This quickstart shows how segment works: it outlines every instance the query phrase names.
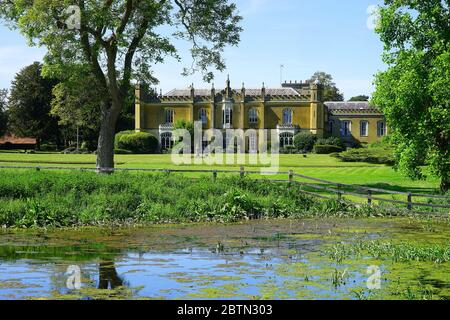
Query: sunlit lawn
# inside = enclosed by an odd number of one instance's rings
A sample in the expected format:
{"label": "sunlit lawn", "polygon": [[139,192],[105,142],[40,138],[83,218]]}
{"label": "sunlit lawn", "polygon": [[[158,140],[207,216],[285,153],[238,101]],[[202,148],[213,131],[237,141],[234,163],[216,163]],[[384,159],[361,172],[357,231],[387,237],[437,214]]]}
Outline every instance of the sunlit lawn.
{"label": "sunlit lawn", "polygon": [[[327,155],[320,155],[310,154],[305,157],[301,155],[279,155],[279,172],[286,172],[290,170],[304,175],[340,183],[364,185],[374,187],[386,187],[402,191],[429,192],[438,187],[438,180],[431,178],[425,181],[413,181],[403,176],[388,166],[365,163],[345,163]],[[0,166],[54,166],[95,168],[96,155],[67,155],[59,153],[42,153],[32,154],[0,152]],[[192,165],[178,165],[172,162],[171,155],[115,155],[116,168],[174,169],[219,170],[239,170],[241,163],[228,164],[223,158],[224,164],[220,165],[194,164],[195,160],[199,161],[206,160],[191,156]],[[247,154],[244,166],[247,170],[257,170],[270,167],[266,164],[250,164]],[[269,177],[287,179],[286,174]],[[202,173],[194,173],[187,176],[198,176]]]}

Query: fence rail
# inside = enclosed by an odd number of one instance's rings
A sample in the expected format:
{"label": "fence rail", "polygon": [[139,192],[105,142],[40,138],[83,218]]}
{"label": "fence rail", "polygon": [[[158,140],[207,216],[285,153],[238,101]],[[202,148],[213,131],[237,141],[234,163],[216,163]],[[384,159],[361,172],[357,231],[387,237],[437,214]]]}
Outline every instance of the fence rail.
{"label": "fence rail", "polygon": [[[295,173],[291,170],[288,172],[282,172],[246,170],[243,166],[238,170],[216,170],[182,169],[132,168],[103,168],[81,167],[66,167],[44,166],[0,166],[0,169],[33,169],[38,171],[43,170],[59,170],[82,171],[92,171],[106,173],[121,172],[140,172],[175,173],[212,173],[214,179],[218,179],[218,174],[238,174],[242,177],[249,174],[253,174],[262,175],[266,174],[287,175],[289,180],[274,179],[266,180],[256,179],[254,181],[268,181],[276,183],[283,183],[296,184],[307,188],[324,192],[328,192],[336,195],[338,201],[343,201],[343,196],[347,195],[356,197],[366,199],[368,204],[372,205],[374,201],[383,202],[400,205],[405,205],[407,209],[412,211],[414,207],[424,207],[433,208],[450,209],[450,205],[418,202],[413,202],[413,197],[418,198],[437,199],[448,200],[450,203],[450,197],[442,195],[435,195],[396,191],[339,183]],[[335,198],[309,190],[304,190],[302,187],[301,192],[308,195],[324,199],[335,199]],[[377,197],[373,193],[406,196],[406,201]],[[294,180],[295,177],[320,183],[322,184],[311,183],[302,181]]]}

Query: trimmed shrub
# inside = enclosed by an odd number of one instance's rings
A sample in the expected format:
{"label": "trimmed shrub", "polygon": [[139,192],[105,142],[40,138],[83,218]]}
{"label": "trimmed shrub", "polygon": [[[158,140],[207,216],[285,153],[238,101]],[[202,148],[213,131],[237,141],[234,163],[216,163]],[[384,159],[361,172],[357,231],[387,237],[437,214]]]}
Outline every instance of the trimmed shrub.
{"label": "trimmed shrub", "polygon": [[316,145],[329,145],[343,147],[343,145],[342,141],[340,137],[329,137],[327,138],[321,138],[316,141]]}
{"label": "trimmed shrub", "polygon": [[128,150],[134,153],[142,154],[146,154],[155,153],[158,147],[158,139],[151,134],[142,132],[138,132],[131,134],[127,134],[120,136],[118,143],[118,148],[116,149],[121,149]]}
{"label": "trimmed shrub", "polygon": [[343,151],[342,147],[334,145],[320,145],[316,144],[314,147],[314,152],[317,154],[327,154],[338,153]]}
{"label": "trimmed shrub", "polygon": [[395,161],[392,150],[383,148],[364,148],[360,149],[350,149],[344,152],[338,153],[340,154],[332,155],[344,162],[364,162],[377,164],[381,164],[394,165]]}
{"label": "trimmed shrub", "polygon": [[314,145],[317,140],[317,136],[309,132],[302,132],[297,134],[294,138],[294,145],[297,149],[297,150],[305,152],[311,152],[313,149]]}
{"label": "trimmed shrub", "polygon": [[135,134],[137,132],[133,130],[126,130],[128,131],[123,131],[116,133],[115,138],[114,147],[115,149],[119,149],[119,141],[122,136]]}

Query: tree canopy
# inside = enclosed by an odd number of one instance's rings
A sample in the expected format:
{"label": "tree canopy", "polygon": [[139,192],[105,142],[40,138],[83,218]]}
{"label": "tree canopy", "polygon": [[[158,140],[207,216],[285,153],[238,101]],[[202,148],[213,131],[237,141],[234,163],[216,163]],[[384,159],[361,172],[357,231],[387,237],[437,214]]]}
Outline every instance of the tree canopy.
{"label": "tree canopy", "polygon": [[309,80],[313,82],[317,80],[319,80],[322,84],[324,88],[323,95],[323,97],[324,101],[344,101],[344,96],[337,87],[333,80],[333,77],[329,74],[325,72],[317,71],[312,76]]}
{"label": "tree canopy", "polygon": [[30,136],[36,138],[38,149],[40,146],[40,142],[44,139],[51,139],[56,142],[59,138],[56,118],[52,117],[50,113],[52,97],[52,89],[56,82],[56,80],[41,77],[42,65],[36,62],[31,65],[24,68],[17,74],[12,82],[8,105],[8,131],[13,134],[19,136]]}
{"label": "tree canopy", "polygon": [[[74,77],[86,71],[94,76],[98,85],[99,95],[103,98],[99,114],[100,124],[97,164],[97,168],[114,168],[113,143],[117,120],[129,93],[131,80],[156,84],[157,79],[151,70],[154,63],[162,63],[167,56],[178,57],[174,39],[182,39],[191,43],[192,64],[184,70],[184,74],[200,71],[208,81],[214,77],[211,68],[224,71],[225,65],[222,55],[226,45],[238,45],[241,30],[240,23],[241,18],[237,13],[236,5],[225,0],[106,0],[102,1],[70,0],[36,0],[34,1],[0,1],[0,17],[6,19],[12,26],[20,29],[32,42],[46,47],[48,52],[45,58],[45,74],[61,79],[68,77]],[[78,77],[79,81],[86,80]]]}
{"label": "tree canopy", "polygon": [[370,97],[366,95],[357,95],[359,96],[355,96],[349,99],[350,102],[367,101],[369,101]]}
{"label": "tree canopy", "polygon": [[0,135],[2,135],[6,132],[7,122],[7,113],[6,109],[7,105],[7,92],[9,92],[5,89],[0,89]]}
{"label": "tree canopy", "polygon": [[[375,80],[376,88],[372,101],[385,113],[392,137],[396,143],[396,167],[413,178],[423,178],[428,171],[440,178],[442,191],[447,191],[450,186],[450,37],[449,2],[438,0],[404,0],[400,1],[386,0],[380,10],[380,23],[377,30],[384,44],[383,60],[388,66],[388,71],[378,73]],[[424,164],[429,168],[426,172],[422,167]]]}

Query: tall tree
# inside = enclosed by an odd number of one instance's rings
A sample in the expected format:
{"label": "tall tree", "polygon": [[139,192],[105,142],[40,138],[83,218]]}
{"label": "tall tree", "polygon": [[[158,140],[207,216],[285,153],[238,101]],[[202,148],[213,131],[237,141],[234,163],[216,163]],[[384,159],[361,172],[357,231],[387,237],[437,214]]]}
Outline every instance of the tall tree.
{"label": "tall tree", "polygon": [[357,95],[359,96],[355,96],[349,99],[350,102],[368,101],[369,101],[370,97],[366,95]]}
{"label": "tall tree", "polygon": [[[46,74],[57,74],[58,78],[72,71],[72,65],[80,63],[89,65],[91,71],[99,84],[99,91],[104,92],[100,115],[101,124],[98,145],[97,168],[114,168],[114,162],[114,134],[118,117],[124,105],[132,79],[149,83],[158,81],[152,74],[152,65],[163,61],[166,55],[178,56],[173,40],[177,38],[186,40],[192,43],[191,53],[193,58],[192,66],[184,70],[185,74],[199,70],[204,74],[204,79],[210,81],[213,77],[210,67],[224,71],[225,65],[221,55],[227,45],[238,45],[241,28],[239,24],[241,18],[236,12],[236,5],[224,0],[102,0],[91,1],[83,0],[36,0],[34,1],[0,1],[0,16],[19,28],[31,40],[37,40],[38,44],[46,46],[48,50],[46,58]],[[69,5],[77,4],[68,11]]]}
{"label": "tall tree", "polygon": [[322,84],[324,88],[323,95],[324,102],[325,101],[344,101],[344,96],[337,87],[333,80],[333,77],[325,72],[318,71],[314,73],[314,74],[310,79],[310,81],[315,82],[313,81],[319,80]]}
{"label": "tall tree", "polygon": [[57,120],[50,113],[53,87],[57,81],[41,77],[42,67],[40,63],[36,62],[31,65],[24,68],[17,74],[12,82],[8,105],[8,131],[13,134],[19,136],[31,136],[37,138],[37,147],[39,150],[42,140],[51,140],[56,143],[58,139],[58,131]]}
{"label": "tall tree", "polygon": [[380,23],[377,30],[384,44],[383,60],[389,67],[387,71],[379,73],[376,77],[376,91],[372,100],[383,112],[386,116],[391,135],[396,142],[396,150],[397,168],[413,178],[424,178],[424,172],[420,166],[426,164],[431,172],[440,178],[442,192],[448,191],[450,186],[450,36],[449,1],[433,0],[408,0],[398,1],[386,0],[384,5],[380,9]]}
{"label": "tall tree", "polygon": [[7,105],[7,89],[0,89],[0,135],[2,135],[6,132],[7,122],[7,109],[6,111]]}

